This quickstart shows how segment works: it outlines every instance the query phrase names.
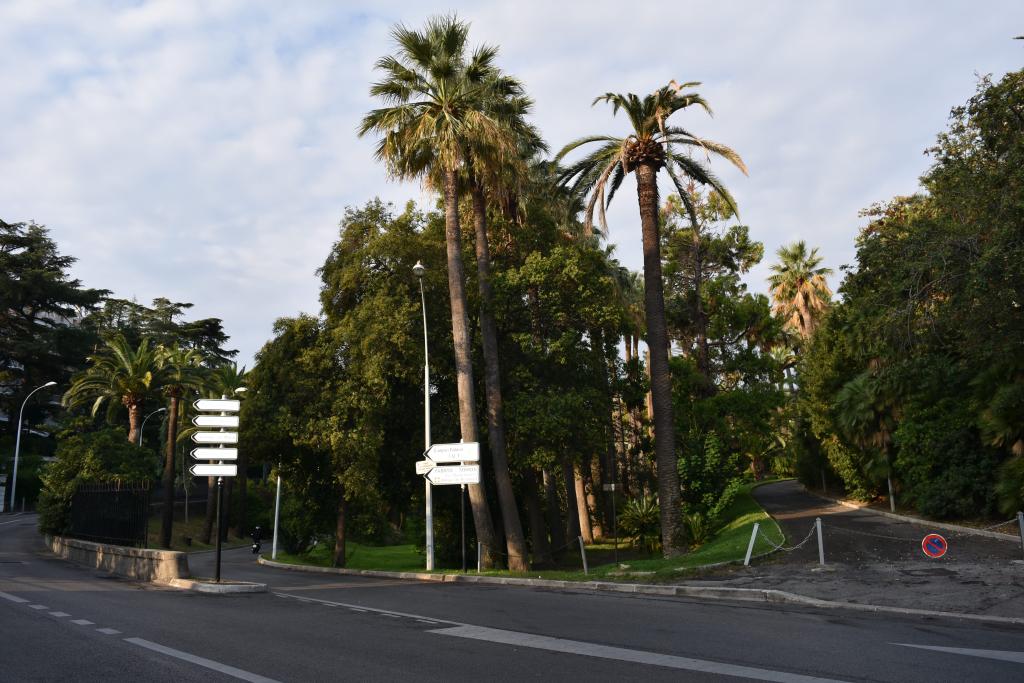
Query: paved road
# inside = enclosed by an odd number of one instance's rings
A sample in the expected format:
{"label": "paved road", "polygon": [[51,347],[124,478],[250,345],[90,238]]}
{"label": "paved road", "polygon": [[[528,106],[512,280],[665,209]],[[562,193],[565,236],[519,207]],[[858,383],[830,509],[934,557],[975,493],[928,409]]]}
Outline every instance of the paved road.
{"label": "paved road", "polygon": [[[412,582],[298,573],[256,566],[246,549],[225,552],[224,577],[268,581],[271,594],[209,597],[113,579],[55,559],[44,551],[34,531],[33,517],[0,517],[0,680],[304,681],[463,680],[759,680],[1000,681],[1024,679],[1024,629],[935,620],[909,619],[660,598],[518,588]],[[197,574],[208,573],[211,555],[195,555],[190,560]]]}

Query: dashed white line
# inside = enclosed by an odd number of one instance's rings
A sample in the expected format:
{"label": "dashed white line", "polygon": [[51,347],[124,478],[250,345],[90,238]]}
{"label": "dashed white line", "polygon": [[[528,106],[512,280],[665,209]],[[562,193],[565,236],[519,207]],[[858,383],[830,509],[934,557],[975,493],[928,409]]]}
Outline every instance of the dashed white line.
{"label": "dashed white line", "polygon": [[98,628],[97,631],[104,634],[109,635],[115,635],[122,633],[119,630],[111,628]]}
{"label": "dashed white line", "polygon": [[33,604],[28,606],[30,607],[30,608],[38,610],[43,610],[50,609],[46,606],[41,604]]}
{"label": "dashed white line", "polygon": [[69,623],[73,623],[77,625],[85,626],[94,624],[94,622],[84,619],[76,619],[78,620],[73,620]]}
{"label": "dashed white line", "polygon": [[29,602],[29,600],[13,595],[4,592],[0,592],[0,598],[16,603],[25,603]]}
{"label": "dashed white line", "polygon": [[59,611],[53,611],[48,613],[50,614],[50,615],[55,617],[62,618],[66,617],[71,616],[70,614],[65,612]]}

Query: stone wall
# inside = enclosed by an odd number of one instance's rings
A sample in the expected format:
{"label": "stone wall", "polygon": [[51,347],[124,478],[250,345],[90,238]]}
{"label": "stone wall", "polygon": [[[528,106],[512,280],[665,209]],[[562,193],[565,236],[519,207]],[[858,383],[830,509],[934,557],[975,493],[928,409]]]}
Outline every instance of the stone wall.
{"label": "stone wall", "polygon": [[44,539],[49,548],[56,554],[66,560],[121,576],[138,580],[168,583],[172,580],[190,578],[190,573],[186,554],[178,551],[144,549],[97,543],[58,536],[46,535]]}

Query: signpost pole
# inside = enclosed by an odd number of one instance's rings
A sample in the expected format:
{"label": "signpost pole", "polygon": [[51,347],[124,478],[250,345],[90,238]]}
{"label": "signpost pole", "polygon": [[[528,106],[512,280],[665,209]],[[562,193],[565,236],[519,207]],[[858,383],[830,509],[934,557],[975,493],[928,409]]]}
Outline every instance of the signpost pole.
{"label": "signpost pole", "polygon": [[[426,311],[423,278],[426,269],[418,260],[412,270],[418,279],[421,296],[421,306],[423,321],[424,343],[424,420],[425,452],[429,450],[431,445],[430,426],[429,360]],[[434,545],[432,499],[432,485],[430,480],[425,478],[426,554],[426,568],[429,572],[434,569]]]}
{"label": "signpost pole", "polygon": [[221,512],[222,504],[223,477],[217,477],[216,521],[216,539],[215,582],[219,583],[221,576],[221,556],[222,534],[222,516]]}
{"label": "signpost pole", "polygon": [[281,484],[281,477],[278,473],[277,480],[277,484],[275,502],[274,527],[272,546],[272,560],[276,560],[277,551],[278,533],[280,510]]}
{"label": "signpost pole", "polygon": [[466,484],[461,484],[460,501],[461,525],[461,541],[462,563],[462,572],[465,573],[467,569],[466,556],[465,516],[465,504]]}

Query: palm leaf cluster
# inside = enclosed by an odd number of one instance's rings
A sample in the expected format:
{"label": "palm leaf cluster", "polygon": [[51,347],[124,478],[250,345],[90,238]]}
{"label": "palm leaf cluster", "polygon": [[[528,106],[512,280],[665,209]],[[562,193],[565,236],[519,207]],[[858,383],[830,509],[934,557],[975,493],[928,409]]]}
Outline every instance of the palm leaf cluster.
{"label": "palm leaf cluster", "polygon": [[771,265],[772,273],[768,279],[773,301],[773,312],[781,318],[786,329],[805,340],[811,336],[829,305],[832,293],[826,278],[832,274],[832,269],[821,266],[822,258],[818,254],[818,248],[813,248],[808,252],[805,242],[801,240],[778,250],[779,263]]}

